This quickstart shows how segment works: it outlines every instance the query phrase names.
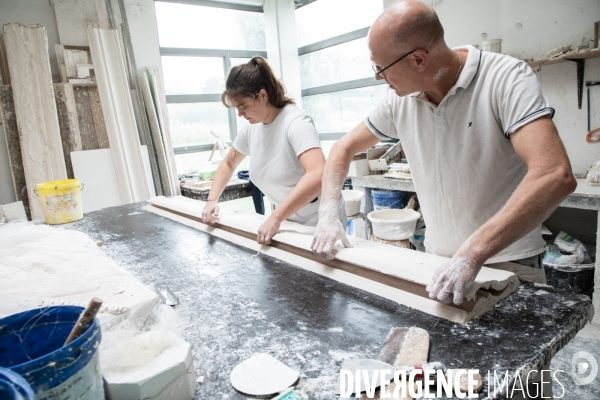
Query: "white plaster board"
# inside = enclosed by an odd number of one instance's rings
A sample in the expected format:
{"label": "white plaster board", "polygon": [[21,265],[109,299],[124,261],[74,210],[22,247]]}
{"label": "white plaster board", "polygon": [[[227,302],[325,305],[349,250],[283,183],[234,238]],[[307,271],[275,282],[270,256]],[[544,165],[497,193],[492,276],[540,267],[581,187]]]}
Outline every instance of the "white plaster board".
{"label": "white plaster board", "polygon": [[18,220],[22,220],[27,221],[27,217],[25,211],[22,201],[21,201],[0,205],[0,218],[3,216],[6,222],[10,222]]}
{"label": "white plaster board", "polygon": [[118,35],[116,30],[105,30],[88,26],[88,36],[105,123],[117,176],[122,203],[126,204],[146,200],[150,197],[149,184],[144,168],[140,144],[125,67]]}
{"label": "white plaster board", "polygon": [[86,21],[84,4],[85,0],[53,0],[54,11],[55,13],[59,37],[61,45],[87,46],[88,44],[86,29]]}
{"label": "white plaster board", "polygon": [[[472,310],[468,311],[452,305],[446,305],[428,298],[424,288],[431,280],[437,268],[448,262],[447,258],[373,242],[354,237],[348,237],[354,247],[348,248],[336,245],[332,252],[336,261],[357,266],[364,270],[369,270],[385,276],[390,288],[399,283],[398,278],[403,282],[397,292],[395,301],[421,310],[428,313],[455,321],[460,318],[465,322],[488,311],[499,301],[518,289],[519,282],[515,274],[511,272],[483,267],[475,279],[474,283],[465,293],[466,301],[472,300]],[[273,241],[298,250],[304,255],[308,254],[313,257],[311,250],[314,228],[284,221]],[[222,208],[218,218],[218,224],[252,235],[256,235],[258,228],[267,217],[257,214]],[[149,200],[151,205],[181,214],[189,219],[200,220],[204,202],[181,197],[166,198],[161,196]],[[372,273],[365,274],[352,266],[347,272],[355,272],[356,279],[360,282],[377,280]],[[209,232],[215,228],[205,225]],[[346,268],[338,263],[337,267]],[[361,278],[361,274],[370,278]]]}
{"label": "white plaster board", "polygon": [[89,52],[82,50],[63,49],[62,54],[63,61],[66,69],[66,74],[67,78],[77,78],[77,65],[84,64],[91,64],[90,56]]}
{"label": "white plaster board", "polygon": [[15,107],[15,112],[19,127],[22,154],[32,219],[42,219],[43,215],[40,201],[34,191],[38,183],[63,179],[67,178],[55,100],[53,90],[48,54],[48,44],[45,27],[38,25],[25,25],[14,23],[4,25],[5,39]]}
{"label": "white plaster board", "polygon": [[264,5],[264,12],[265,28],[267,51],[269,62],[273,69],[276,75],[280,77],[286,88],[288,95],[294,98],[298,107],[302,107],[301,86],[300,82],[299,59],[297,50],[298,46],[296,32],[295,9],[294,0],[265,0]]}

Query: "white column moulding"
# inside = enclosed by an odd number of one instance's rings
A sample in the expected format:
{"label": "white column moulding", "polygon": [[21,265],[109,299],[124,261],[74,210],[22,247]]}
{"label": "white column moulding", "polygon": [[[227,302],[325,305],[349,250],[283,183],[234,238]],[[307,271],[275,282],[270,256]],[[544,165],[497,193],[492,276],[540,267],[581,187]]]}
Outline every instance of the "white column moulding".
{"label": "white column moulding", "polygon": [[302,107],[300,76],[297,37],[296,33],[295,10],[294,0],[265,0],[264,5],[265,27],[267,51],[269,62],[273,69],[275,74],[279,76],[285,85],[289,96],[294,98],[298,106]]}
{"label": "white column moulding", "polygon": [[87,32],[104,117],[115,167],[120,194],[123,204],[127,204],[146,200],[150,197],[149,182],[146,175],[140,145],[128,82],[118,34],[116,30],[105,30],[89,26]]}
{"label": "white column moulding", "polygon": [[4,36],[8,61],[15,107],[15,112],[18,123],[23,162],[32,219],[44,218],[41,203],[35,192],[37,184],[50,181],[67,179],[58,119],[50,67],[46,29],[41,25],[25,25],[17,23],[4,24]]}

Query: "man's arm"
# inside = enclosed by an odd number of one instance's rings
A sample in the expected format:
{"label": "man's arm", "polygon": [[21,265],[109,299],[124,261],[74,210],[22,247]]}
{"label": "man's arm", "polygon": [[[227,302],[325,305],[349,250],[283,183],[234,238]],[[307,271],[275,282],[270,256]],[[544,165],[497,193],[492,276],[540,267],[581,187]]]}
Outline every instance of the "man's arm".
{"label": "man's arm", "polygon": [[340,238],[345,246],[351,247],[345,233],[345,228],[341,225],[338,215],[338,205],[342,187],[348,172],[350,163],[354,155],[371,147],[381,140],[372,134],[363,122],[362,122],[334,144],[326,163],[322,181],[321,200],[319,211],[319,219],[312,244],[312,249],[315,254],[324,259],[333,259],[331,251],[336,241]]}
{"label": "man's arm", "polygon": [[511,134],[511,141],[518,156],[526,163],[528,170],[526,175],[502,209],[470,236],[450,261],[438,269],[427,288],[430,298],[449,303],[452,295],[455,304],[462,304],[464,291],[470,287],[485,261],[513,243],[541,224],[576,187],[576,181],[572,174],[569,160],[554,123],[549,117],[542,117],[527,124]]}

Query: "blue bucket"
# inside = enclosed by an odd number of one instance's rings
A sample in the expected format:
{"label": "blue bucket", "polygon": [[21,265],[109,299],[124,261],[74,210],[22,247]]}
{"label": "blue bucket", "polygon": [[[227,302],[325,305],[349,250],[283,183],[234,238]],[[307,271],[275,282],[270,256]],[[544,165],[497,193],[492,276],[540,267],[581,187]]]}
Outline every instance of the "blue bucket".
{"label": "blue bucket", "polygon": [[372,190],[371,192],[374,210],[391,209],[399,209],[404,208],[404,197],[406,196],[406,192],[400,191],[394,191]]}
{"label": "blue bucket", "polygon": [[0,368],[0,400],[34,400],[34,394],[28,382],[18,374],[9,369],[4,368]]}
{"label": "blue bucket", "polygon": [[77,306],[53,306],[19,313],[0,319],[0,367],[5,367],[21,375],[29,384],[38,398],[46,396],[52,397],[65,390],[69,391],[73,398],[92,399],[104,399],[103,383],[99,368],[97,350],[101,340],[100,324],[96,318],[91,326],[78,338],[66,346],[62,346],[84,308]]}

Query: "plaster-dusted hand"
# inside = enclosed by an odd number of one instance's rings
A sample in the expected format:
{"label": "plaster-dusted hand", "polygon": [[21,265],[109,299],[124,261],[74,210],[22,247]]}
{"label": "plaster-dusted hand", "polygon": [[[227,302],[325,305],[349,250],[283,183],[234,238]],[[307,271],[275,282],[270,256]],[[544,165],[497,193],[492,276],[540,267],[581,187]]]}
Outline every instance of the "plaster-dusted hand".
{"label": "plaster-dusted hand", "polygon": [[343,245],[346,247],[353,247],[347,237],[343,226],[338,217],[336,212],[334,215],[323,213],[319,219],[315,231],[311,247],[314,253],[321,258],[328,260],[334,259],[334,256],[330,253],[337,240],[341,240]]}
{"label": "plaster-dusted hand", "polygon": [[454,304],[458,305],[462,303],[465,291],[471,287],[482,265],[468,257],[455,257],[450,260],[435,271],[432,281],[427,285],[426,289],[429,293],[429,298],[445,303],[450,303],[452,294]]}
{"label": "plaster-dusted hand", "polygon": [[205,206],[203,210],[201,215],[202,219],[202,222],[207,224],[214,225],[218,216],[219,212],[219,207],[217,201],[208,201]]}
{"label": "plaster-dusted hand", "polygon": [[281,223],[272,215],[258,228],[257,241],[260,244],[270,244],[272,238],[279,230]]}

